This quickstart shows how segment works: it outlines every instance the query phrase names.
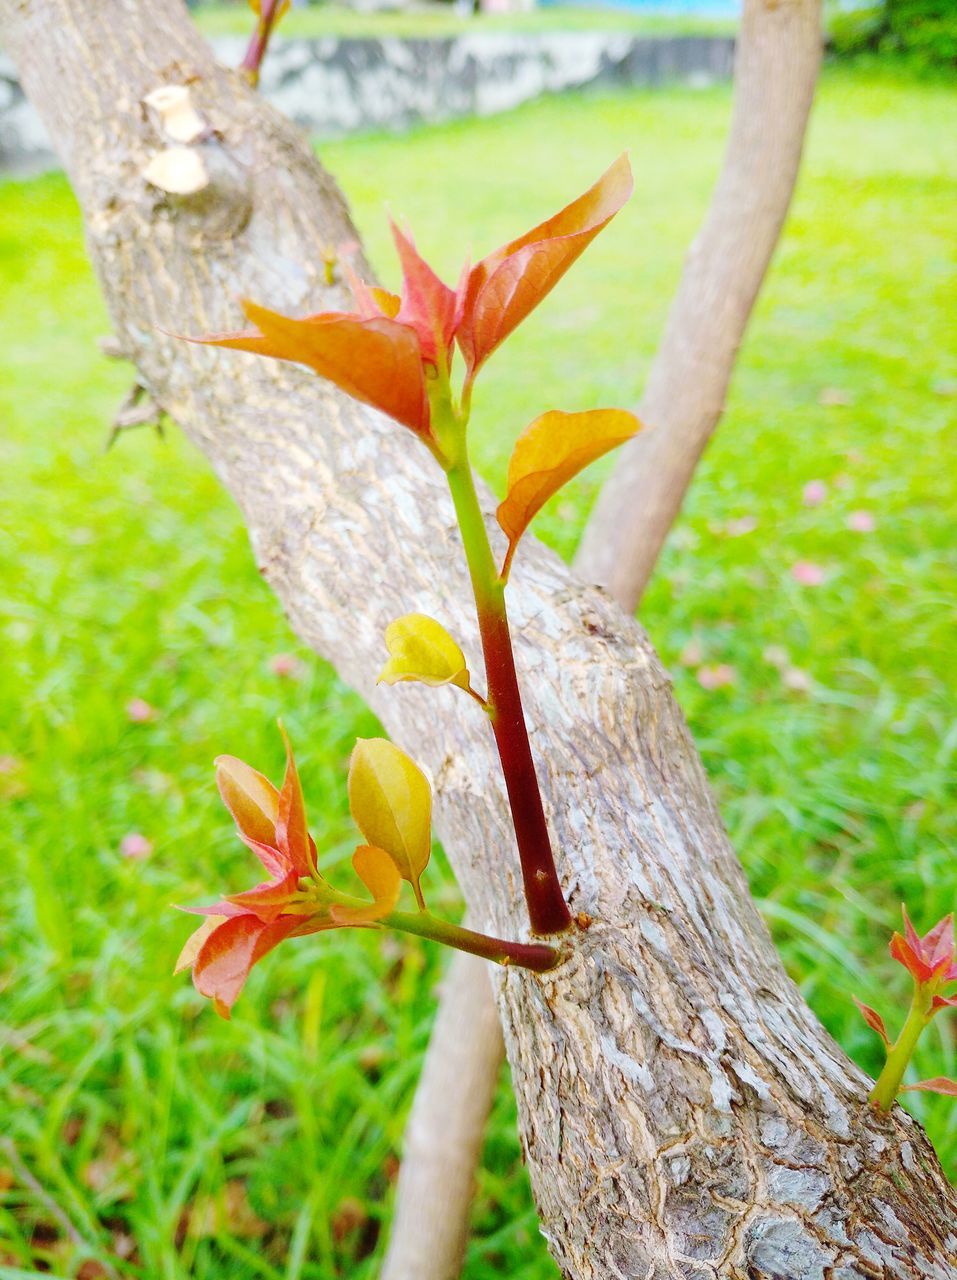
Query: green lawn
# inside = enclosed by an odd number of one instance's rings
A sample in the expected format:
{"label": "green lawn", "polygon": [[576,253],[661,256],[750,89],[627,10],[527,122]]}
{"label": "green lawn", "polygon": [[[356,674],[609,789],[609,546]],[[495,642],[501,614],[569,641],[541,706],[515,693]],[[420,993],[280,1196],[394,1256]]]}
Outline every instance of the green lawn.
{"label": "green lawn", "polygon": [[[0,185],[0,420],[3,424],[0,482],[0,845],[6,856],[0,929],[0,1280],[39,1265],[62,1277],[106,1275],[82,1262],[110,1256],[121,1275],[184,1280],[371,1280],[378,1270],[403,1122],[429,1026],[440,960],[428,945],[341,933],[282,948],[257,970],[228,1025],[169,970],[190,923],[170,906],[248,882],[249,862],[213,792],[210,759],[227,750],[279,771],[278,714],[299,746],[308,803],[324,850],[351,850],[343,770],[354,737],[374,728],[370,714],[295,640],[256,571],[237,512],[200,457],[176,434],[133,433],[104,454],[109,419],[131,376],[95,346],[108,327],[82,249],[77,211],[61,176]],[[824,80],[795,211],[744,349],[729,408],[643,607],[643,619],[668,664],[749,875],[790,970],[827,1026],[865,1067],[878,1067],[876,1045],[850,1004],[851,992],[893,1017],[907,984],[884,947],[903,897],[924,927],[955,905],[955,535],[953,280],[957,91],[884,73],[833,71]],[[479,254],[559,206],[627,144],[639,179],[633,203],[488,370],[475,428],[480,468],[498,489],[513,436],[541,408],[634,402],[719,161],[731,98],[727,87],[538,102],[513,115],[324,147],[383,274],[394,279],[382,205],[408,215],[423,250],[451,275],[469,246]],[[501,1090],[482,1173],[466,1280],[543,1280],[556,1274],[537,1231],[506,1088]],[[541,535],[568,556],[606,468],[601,463],[538,521]],[[957,1017],[940,1017],[919,1052],[919,1073],[957,1075]],[[957,1169],[957,1107],[940,1098],[913,1097],[949,1169]],[[274,675],[269,660],[289,652],[303,664],[293,678]],[[147,857],[124,857],[121,842],[134,832],[151,842]],[[823,584],[800,585],[791,570],[802,561],[821,568]],[[131,721],[127,707],[137,697],[154,709],[146,723]],[[457,910],[456,889],[444,872],[445,907]],[[804,487],[817,480],[822,501],[806,506]]]}
{"label": "green lawn", "polygon": [[[658,34],[728,32],[736,29],[736,21],[697,16],[643,14],[625,10],[556,6],[523,13],[483,14],[463,18],[455,13],[452,5],[443,3],[417,9],[363,13],[332,3],[290,10],[277,30],[277,37],[318,38],[329,35],[355,37],[378,37],[395,36],[429,38],[480,32],[625,31]],[[228,5],[215,3],[196,10],[197,25],[208,35],[243,35],[251,32],[253,19],[245,4]]]}

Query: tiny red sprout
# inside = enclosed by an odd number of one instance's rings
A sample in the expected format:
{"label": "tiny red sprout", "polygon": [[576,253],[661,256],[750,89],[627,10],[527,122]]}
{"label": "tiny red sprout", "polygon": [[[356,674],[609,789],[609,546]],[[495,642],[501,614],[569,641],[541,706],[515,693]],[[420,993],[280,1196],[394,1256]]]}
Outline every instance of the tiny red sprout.
{"label": "tiny red sprout", "polygon": [[887,1047],[891,1044],[883,1018],[871,1007],[859,1001],[856,997],[851,997],[868,1026],[878,1035]]}
{"label": "tiny red sprout", "polygon": [[911,974],[914,986],[910,1009],[899,1035],[892,1043],[882,1018],[871,1008],[854,999],[866,1022],[882,1038],[886,1053],[885,1065],[870,1095],[870,1101],[878,1110],[889,1111],[898,1093],[906,1089],[932,1091],[957,1096],[957,1084],[942,1077],[912,1085],[903,1085],[902,1081],[921,1034],[941,1009],[957,1006],[957,994],[946,994],[944,988],[957,981],[957,943],[954,932],[954,917],[949,913],[922,937],[917,933],[908,915],[906,907],[902,907],[905,935],[895,932],[889,945],[890,954]]}
{"label": "tiny red sprout", "polygon": [[933,982],[937,985],[944,985],[957,980],[957,964],[953,914],[948,914],[922,937],[918,935],[909,918],[906,907],[901,907],[905,928],[905,937],[895,931],[889,945],[891,956],[907,969],[917,984],[924,985]]}
{"label": "tiny red sprout", "polygon": [[208,918],[187,941],[177,963],[176,972],[190,966],[197,991],[211,999],[217,1012],[227,1018],[253,966],[284,939],[348,925],[373,923],[394,908],[399,874],[385,852],[364,848],[356,852],[356,870],[374,896],[371,904],[336,891],[320,874],[316,865],[316,847],[307,829],[301,786],[291,747],[284,733],[288,758],[283,786],[278,791],[266,777],[235,757],[221,755],[216,762],[216,780],[222,799],[234,818],[241,838],[260,860],[270,878],[245,892],[229,895],[210,906],[186,909]]}

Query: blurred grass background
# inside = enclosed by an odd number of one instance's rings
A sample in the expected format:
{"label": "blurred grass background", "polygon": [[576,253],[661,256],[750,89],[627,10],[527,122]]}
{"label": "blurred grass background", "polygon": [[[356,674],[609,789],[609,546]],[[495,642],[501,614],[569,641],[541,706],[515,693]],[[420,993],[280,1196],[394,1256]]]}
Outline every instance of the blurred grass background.
{"label": "blurred grass background", "polygon": [[[0,184],[0,601],[0,849],[0,1279],[39,1268],[82,1280],[115,1273],[160,1278],[304,1280],[375,1276],[383,1247],[404,1117],[429,1029],[441,959],[428,945],[337,933],[282,947],[257,970],[228,1025],[169,971],[191,924],[171,907],[249,883],[250,864],[213,792],[212,756],[233,751],[277,776],[282,763],[274,719],[282,714],[297,745],[316,838],[332,857],[352,851],[343,774],[354,736],[374,731],[373,718],[292,635],[255,569],[238,512],[179,433],[132,432],[104,454],[108,425],[131,371],[101,358],[95,342],[109,329],[82,246],[78,213],[63,177]],[[852,992],[895,1020],[908,984],[885,950],[903,898],[923,928],[955,905],[955,398],[954,303],[957,91],[886,70],[837,68],[824,75],[796,205],[745,346],[727,410],[641,612],[673,676],[733,837],[789,969],[831,1032],[871,1072],[879,1049],[849,1002]],[[395,281],[382,204],[409,218],[422,251],[453,277],[467,248],[481,254],[565,202],[627,145],[638,177],[634,201],[484,375],[475,430],[479,468],[500,492],[511,440],[543,408],[636,402],[688,244],[704,210],[723,146],[731,91],[720,87],[541,101],[508,116],[322,146],[385,278]],[[502,1083],[481,1174],[467,1280],[554,1278],[522,1168],[510,1092]],[[547,508],[537,532],[569,556],[608,464],[600,464]],[[949,1170],[957,1168],[957,1107],[941,1098],[911,1096]],[[957,1075],[957,1018],[940,1017],[918,1051],[918,1073]],[[458,910],[456,887],[441,869],[440,906]]]}

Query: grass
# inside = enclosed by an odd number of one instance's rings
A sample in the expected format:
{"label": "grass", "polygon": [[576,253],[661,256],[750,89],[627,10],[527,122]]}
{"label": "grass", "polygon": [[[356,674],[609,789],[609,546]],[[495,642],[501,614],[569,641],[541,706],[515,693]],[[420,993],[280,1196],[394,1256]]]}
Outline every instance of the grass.
{"label": "grass", "polygon": [[[289,10],[277,32],[277,37],[320,38],[324,36],[437,38],[468,33],[579,31],[629,31],[647,34],[693,34],[734,32],[737,20],[705,14],[678,14],[642,13],[626,9],[578,8],[561,5],[534,9],[525,13],[480,14],[468,17],[458,15],[451,4],[422,5],[418,9],[375,12],[361,12],[335,4],[324,4]],[[197,9],[196,21],[208,36],[249,35],[253,19],[246,5],[213,4]],[[723,8],[720,0],[712,8]]]}
{"label": "grass", "polygon": [[[107,323],[83,252],[76,208],[60,175],[0,186],[3,467],[0,471],[0,758],[0,843],[5,855],[0,978],[0,1280],[39,1268],[85,1280],[110,1272],[159,1280],[372,1280],[381,1257],[404,1115],[426,1040],[441,961],[427,945],[341,934],[282,948],[256,971],[230,1025],[219,1021],[170,967],[189,926],[170,906],[248,882],[249,864],[214,796],[209,760],[227,749],[278,772],[277,714],[291,727],[320,844],[333,857],[351,849],[343,770],[354,737],[375,727],[359,700],[296,642],[256,572],[238,513],[201,458],[176,434],[133,433],[104,454],[108,421],[131,376],[96,350]],[[952,294],[957,92],[885,73],[832,70],[823,81],[796,205],[742,354],[726,414],[641,612],[674,677],[733,837],[789,969],[828,1028],[865,1068],[878,1069],[876,1044],[851,1007],[851,992],[895,1018],[907,985],[884,949],[902,898],[925,926],[953,907],[957,891],[953,653],[955,598]],[[546,404],[570,408],[635,401],[720,157],[730,100],[727,87],[541,101],[509,116],[323,147],[384,273],[394,278],[381,204],[408,215],[423,250],[452,275],[467,245],[482,253],[578,191],[626,144],[640,180],[634,202],[487,371],[475,432],[480,468],[499,490],[514,434]],[[522,1170],[511,1098],[502,1085],[481,1176],[466,1280],[554,1278]],[[543,513],[539,533],[568,556],[607,466],[599,465]],[[957,1169],[957,1109],[945,1100],[911,1095],[948,1169]],[[957,1074],[957,1019],[941,1017],[918,1052],[920,1075]],[[133,831],[152,842],[147,858],[124,858],[120,843]],[[823,584],[802,587],[791,574],[801,560],[823,568]],[[278,652],[299,658],[298,674],[280,679],[269,667]],[[440,899],[454,912],[457,891],[442,869]],[[155,708],[146,723],[128,718],[135,697]],[[827,486],[819,506],[801,500],[810,481]],[[874,518],[871,533],[847,528],[860,510]]]}

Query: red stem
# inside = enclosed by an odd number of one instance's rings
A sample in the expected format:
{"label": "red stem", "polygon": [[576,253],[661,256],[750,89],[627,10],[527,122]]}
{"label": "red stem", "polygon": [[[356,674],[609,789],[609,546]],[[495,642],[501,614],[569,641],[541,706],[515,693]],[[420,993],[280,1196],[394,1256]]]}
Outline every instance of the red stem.
{"label": "red stem", "polygon": [[558,879],[527,730],[514,662],[508,621],[503,600],[500,611],[485,601],[479,603],[478,618],[489,685],[488,698],[491,721],[504,775],[520,857],[525,893],[528,904],[532,931],[540,936],[561,932],[570,927],[571,916]]}
{"label": "red stem", "polygon": [[263,61],[282,0],[262,0],[261,11],[254,31],[239,69],[246,72],[253,86],[258,84],[260,69]]}

